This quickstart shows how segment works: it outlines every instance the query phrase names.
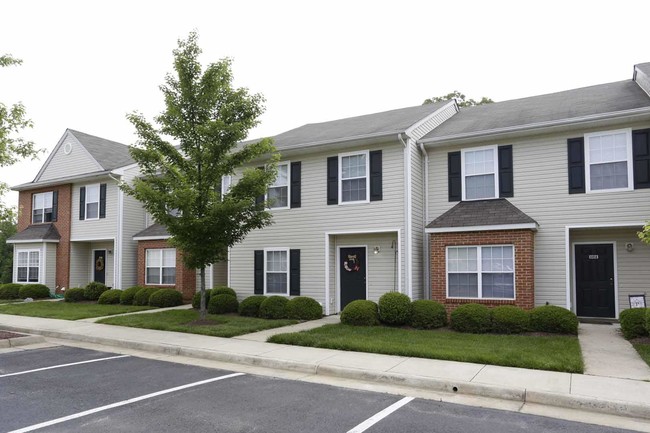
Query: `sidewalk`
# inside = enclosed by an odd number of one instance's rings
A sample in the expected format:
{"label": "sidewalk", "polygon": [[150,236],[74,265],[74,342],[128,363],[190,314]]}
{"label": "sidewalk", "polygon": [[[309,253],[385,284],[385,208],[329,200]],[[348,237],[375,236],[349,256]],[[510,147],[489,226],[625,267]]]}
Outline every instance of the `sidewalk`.
{"label": "sidewalk", "polygon": [[[97,324],[86,321],[72,321],[5,315],[0,315],[0,329],[37,334],[50,337],[138,350],[268,368],[384,384],[399,385],[421,390],[498,399],[528,405],[539,405],[564,408],[650,420],[650,382],[608,377],[564,373],[457,362],[281,345],[257,341],[264,336],[252,334],[245,338],[225,338]],[[330,323],[335,320],[329,317],[321,320]],[[288,328],[284,328],[273,332],[286,332]]]}

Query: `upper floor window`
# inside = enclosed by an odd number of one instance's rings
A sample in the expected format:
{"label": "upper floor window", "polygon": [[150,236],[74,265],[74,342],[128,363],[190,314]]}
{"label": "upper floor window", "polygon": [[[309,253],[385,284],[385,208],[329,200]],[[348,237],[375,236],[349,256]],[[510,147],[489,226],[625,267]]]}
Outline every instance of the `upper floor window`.
{"label": "upper floor window", "polygon": [[16,268],[16,282],[21,283],[39,283],[40,253],[38,250],[28,251],[21,251],[17,251]]}
{"label": "upper floor window", "polygon": [[492,198],[498,197],[497,188],[498,183],[497,158],[497,146],[492,147],[468,150],[462,150],[462,162],[463,200],[472,200]]}
{"label": "upper floor window", "polygon": [[282,209],[289,208],[289,195],[290,175],[290,162],[288,162],[278,164],[277,169],[277,175],[274,183],[268,188],[267,199],[268,207],[272,209]]}
{"label": "upper floor window", "polygon": [[451,298],[502,299],[515,299],[514,256],[514,245],[499,245],[497,246],[473,246],[447,247],[447,296]]}
{"label": "upper floor window", "polygon": [[33,194],[32,213],[32,223],[34,224],[47,222],[51,222],[55,220],[53,202],[53,192],[49,192]]}
{"label": "upper floor window", "polygon": [[221,192],[222,200],[224,199],[223,198],[230,190],[232,182],[232,176],[230,175],[224,175],[223,177],[222,175],[221,188]]}
{"label": "upper floor window", "polygon": [[176,250],[172,248],[166,249],[146,249],[146,285],[174,285],[176,282]]}
{"label": "upper floor window", "polygon": [[359,153],[339,155],[340,165],[339,199],[341,203],[356,202],[365,202],[369,201],[369,195],[368,180],[369,176],[368,151]]}
{"label": "upper floor window", "polygon": [[631,130],[619,130],[585,134],[585,173],[587,192],[607,190],[625,190],[632,189],[633,182],[632,143]]}
{"label": "upper floor window", "polygon": [[106,198],[107,184],[97,184],[84,186],[80,187],[79,204],[79,220],[94,220],[106,217]]}
{"label": "upper floor window", "polygon": [[85,208],[86,216],[85,220],[92,219],[99,219],[99,207],[100,191],[99,185],[90,185],[86,187],[86,204],[85,202],[86,210]]}

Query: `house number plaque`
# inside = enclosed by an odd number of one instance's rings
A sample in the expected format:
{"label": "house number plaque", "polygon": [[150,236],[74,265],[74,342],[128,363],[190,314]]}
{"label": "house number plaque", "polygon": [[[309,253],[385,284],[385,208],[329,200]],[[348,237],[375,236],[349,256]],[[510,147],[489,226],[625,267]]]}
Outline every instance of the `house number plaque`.
{"label": "house number plaque", "polygon": [[599,259],[599,255],[590,255],[587,257],[591,260],[597,260]]}

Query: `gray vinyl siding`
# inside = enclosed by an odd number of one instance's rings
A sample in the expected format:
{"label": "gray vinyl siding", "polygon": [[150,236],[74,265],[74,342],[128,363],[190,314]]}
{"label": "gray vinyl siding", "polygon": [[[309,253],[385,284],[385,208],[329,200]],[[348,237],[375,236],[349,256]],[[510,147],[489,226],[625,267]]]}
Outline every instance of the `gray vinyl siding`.
{"label": "gray vinyl siding", "polygon": [[[73,241],[78,240],[98,240],[115,239],[117,236],[118,212],[118,186],[112,179],[108,178],[98,181],[83,183],[74,183],[72,189],[71,220],[71,238]],[[80,187],[91,185],[100,184],[107,183],[106,200],[106,218],[94,220],[79,220],[79,211]]]}
{"label": "gray vinyl siding", "polygon": [[90,270],[89,270],[91,259],[90,243],[82,242],[71,242],[70,249],[70,287],[84,287],[89,281]]}
{"label": "gray vinyl siding", "polygon": [[514,197],[508,200],[538,222],[539,229],[535,236],[535,304],[540,305],[547,303],[566,306],[566,253],[565,226],[580,225],[638,224],[646,220],[650,214],[650,189],[615,192],[568,194],[567,138],[582,137],[585,133],[626,128],[638,129],[650,127],[647,122],[608,127],[581,129],[547,135],[498,141],[492,140],[470,145],[441,147],[430,151],[429,176],[429,217],[434,219],[456,204],[448,202],[447,177],[447,153],[469,147],[489,145],[513,145]]}
{"label": "gray vinyl siding", "polygon": [[56,286],[56,253],[58,244],[54,243],[44,243],[43,246],[45,260],[44,277],[44,284],[49,288],[52,293],[54,293]]}
{"label": "gray vinyl siding", "polygon": [[424,191],[423,184],[424,180],[423,169],[423,158],[419,149],[415,142],[411,142],[410,156],[411,158],[411,231],[410,235],[412,240],[411,249],[412,277],[412,296],[413,300],[425,298],[424,269],[423,243],[424,239]]}
{"label": "gray vinyl siding", "polygon": [[[89,173],[103,170],[77,140],[69,132],[65,137],[52,156],[44,171],[36,181],[43,181]],[[72,144],[72,150],[67,156],[64,151],[64,148],[67,143]]]}
{"label": "gray vinyl siding", "polygon": [[[123,193],[122,230],[122,235],[120,260],[121,264],[121,281],[116,288],[126,289],[137,284],[137,241],[133,241],[133,236],[147,227],[146,222],[146,213],[140,202],[131,196]],[[134,168],[126,171],[122,181],[129,182],[139,173],[139,168]]]}

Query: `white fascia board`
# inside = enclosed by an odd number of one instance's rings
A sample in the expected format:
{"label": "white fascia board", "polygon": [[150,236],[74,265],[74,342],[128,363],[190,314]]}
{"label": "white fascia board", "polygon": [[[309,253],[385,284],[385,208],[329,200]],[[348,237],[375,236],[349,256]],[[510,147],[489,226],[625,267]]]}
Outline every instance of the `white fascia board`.
{"label": "white fascia board", "polygon": [[537,230],[539,226],[535,223],[523,223],[521,224],[512,224],[496,225],[476,226],[456,227],[434,228],[426,228],[424,233],[442,233],[465,232],[485,231],[508,230],[517,230],[524,229]]}
{"label": "white fascia board", "polygon": [[58,243],[61,241],[57,240],[49,240],[38,239],[34,240],[7,240],[6,243],[9,244],[18,244],[37,243]]}
{"label": "white fascia board", "polygon": [[54,179],[46,181],[29,183],[12,186],[10,189],[14,191],[20,191],[33,189],[43,187],[53,186],[72,183],[79,181],[90,180],[99,178],[110,177],[111,171],[102,171],[98,172],[86,173],[78,175]]}
{"label": "white fascia board", "polygon": [[149,236],[133,237],[132,239],[136,241],[156,240],[167,240],[171,238],[172,237],[168,235],[166,236]]}

